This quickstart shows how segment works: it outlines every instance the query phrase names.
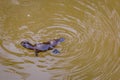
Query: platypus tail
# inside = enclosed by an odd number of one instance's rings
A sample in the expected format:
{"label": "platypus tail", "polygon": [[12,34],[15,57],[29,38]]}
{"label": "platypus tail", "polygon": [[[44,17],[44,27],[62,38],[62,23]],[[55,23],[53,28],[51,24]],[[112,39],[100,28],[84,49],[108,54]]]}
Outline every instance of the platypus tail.
{"label": "platypus tail", "polygon": [[59,42],[62,42],[66,39],[64,38],[60,38],[56,40]]}

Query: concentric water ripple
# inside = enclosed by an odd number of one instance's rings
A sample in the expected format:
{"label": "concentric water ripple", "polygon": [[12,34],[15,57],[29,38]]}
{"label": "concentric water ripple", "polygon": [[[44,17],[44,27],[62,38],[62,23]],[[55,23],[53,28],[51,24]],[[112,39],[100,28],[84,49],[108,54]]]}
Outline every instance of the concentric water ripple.
{"label": "concentric water ripple", "polygon": [[[5,80],[9,80],[9,79],[13,80],[17,79],[26,80],[34,80],[32,79],[41,80],[119,80],[120,68],[120,25],[120,14],[119,7],[120,0],[110,1],[105,0],[99,1],[78,0],[64,1],[31,1],[27,1],[11,0],[11,2],[9,3],[5,1],[1,2],[5,5],[1,5],[0,22],[0,63],[1,61],[0,68],[0,78]],[[21,41],[26,40],[30,41],[33,44],[46,41],[61,37],[65,38],[65,41],[57,46],[56,48],[60,50],[60,54],[54,54],[50,51],[44,52],[39,53],[39,57],[34,57],[34,51],[28,50],[22,47],[20,44]],[[7,79],[4,75],[8,76]]]}

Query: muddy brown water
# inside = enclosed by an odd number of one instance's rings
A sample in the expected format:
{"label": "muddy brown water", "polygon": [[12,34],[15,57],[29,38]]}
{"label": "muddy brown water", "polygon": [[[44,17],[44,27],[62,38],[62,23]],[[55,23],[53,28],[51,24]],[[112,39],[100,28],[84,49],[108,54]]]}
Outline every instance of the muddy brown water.
{"label": "muddy brown water", "polygon": [[[0,80],[120,80],[120,22],[120,0],[0,0]],[[50,51],[39,53],[39,57],[34,57],[34,51],[28,50],[22,47],[20,44],[21,41],[26,40],[30,41],[33,44],[40,42],[47,41],[51,39],[57,38],[64,37],[65,41],[57,46],[56,48],[60,50],[61,54],[54,54]]]}

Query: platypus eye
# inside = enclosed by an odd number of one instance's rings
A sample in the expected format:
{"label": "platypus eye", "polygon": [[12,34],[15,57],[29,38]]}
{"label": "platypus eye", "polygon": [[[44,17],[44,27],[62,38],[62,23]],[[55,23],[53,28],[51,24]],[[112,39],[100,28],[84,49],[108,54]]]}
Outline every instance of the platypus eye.
{"label": "platypus eye", "polygon": [[22,40],[21,45],[24,46],[27,44],[29,44],[29,42],[27,41],[23,41]]}
{"label": "platypus eye", "polygon": [[28,48],[30,47],[30,43],[27,41],[22,41],[21,44],[23,47]]}

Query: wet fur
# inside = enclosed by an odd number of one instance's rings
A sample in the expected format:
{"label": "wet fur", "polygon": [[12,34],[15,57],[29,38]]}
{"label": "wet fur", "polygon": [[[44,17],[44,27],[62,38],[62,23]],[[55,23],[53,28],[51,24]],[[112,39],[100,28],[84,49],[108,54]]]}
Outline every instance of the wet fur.
{"label": "wet fur", "polygon": [[[52,50],[59,42],[63,42],[59,40],[62,38],[58,38],[60,39],[55,39],[51,40],[51,41],[45,42],[38,44],[40,43],[33,45],[29,42],[27,41],[22,41],[21,44],[24,48],[26,48],[30,50],[34,50],[35,52],[35,54],[37,57],[39,52],[44,52],[48,50]],[[38,50],[37,48],[38,45],[42,45],[40,44],[44,44],[45,47],[45,44],[48,48],[49,49],[43,50],[39,48]],[[53,41],[55,43],[52,43],[50,42]],[[48,47],[48,46],[49,46],[50,47]]]}

